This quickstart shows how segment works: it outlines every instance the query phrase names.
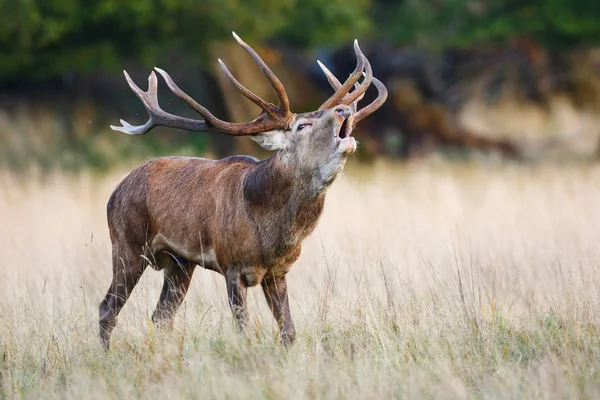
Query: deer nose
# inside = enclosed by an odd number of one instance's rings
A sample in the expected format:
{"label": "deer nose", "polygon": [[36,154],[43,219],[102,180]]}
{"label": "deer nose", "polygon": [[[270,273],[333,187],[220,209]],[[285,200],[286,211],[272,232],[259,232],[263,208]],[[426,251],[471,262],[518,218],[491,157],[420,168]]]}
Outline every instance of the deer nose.
{"label": "deer nose", "polygon": [[335,107],[334,111],[336,115],[338,115],[346,119],[350,117],[352,115],[352,111],[350,107],[345,105],[340,105],[336,107]]}

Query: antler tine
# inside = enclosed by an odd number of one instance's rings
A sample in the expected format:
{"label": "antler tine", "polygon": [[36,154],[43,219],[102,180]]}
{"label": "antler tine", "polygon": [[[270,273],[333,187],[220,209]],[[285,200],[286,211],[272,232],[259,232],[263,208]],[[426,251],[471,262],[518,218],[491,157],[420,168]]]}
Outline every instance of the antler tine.
{"label": "antler tine", "polygon": [[150,108],[158,106],[157,91],[157,79],[155,73],[153,72],[149,75],[148,80],[148,90],[145,92],[140,89],[133,81],[127,72],[123,71],[127,81],[130,87],[147,108]]}
{"label": "antler tine", "polygon": [[218,131],[225,130],[229,130],[232,124],[217,118],[204,107],[199,104],[187,94],[180,89],[167,72],[159,68],[155,67],[155,70],[161,74],[172,92],[194,110],[204,117],[206,121]]}
{"label": "antler tine", "polygon": [[218,61],[224,74],[232,83],[243,95],[268,113],[273,116],[274,112],[270,109],[272,105],[255,94],[240,83],[231,73],[226,66],[224,62],[219,58]]}
{"label": "antler tine", "polygon": [[[329,70],[323,63],[318,60],[316,61],[326,76],[327,79],[331,86],[337,91],[342,85],[339,81]],[[364,95],[364,91],[348,105],[351,107],[353,112],[356,113],[357,109],[357,105],[359,101],[363,99]],[[361,85],[357,82],[354,83],[355,91],[351,93],[353,93],[360,88]],[[345,103],[345,101],[342,102]]]}
{"label": "antler tine", "polygon": [[383,83],[377,79],[373,77],[372,80],[372,84],[376,87],[378,91],[378,95],[376,99],[367,106],[361,109],[355,114],[354,121],[355,126],[358,122],[374,112],[381,107],[386,100],[388,95],[388,91]]}
{"label": "antler tine", "polygon": [[146,133],[156,126],[169,126],[191,130],[206,130],[207,128],[205,121],[179,117],[166,112],[161,109],[158,102],[157,91],[157,78],[154,72],[149,75],[148,80],[149,87],[146,92],[140,89],[133,81],[127,72],[123,71],[126,79],[131,89],[143,103],[149,115],[149,119],[145,124],[137,126],[132,125],[121,119],[122,126],[110,126],[113,130],[122,132],[131,135],[138,135]]}
{"label": "antler tine", "polygon": [[142,102],[147,110],[150,116],[149,120],[144,125],[134,126],[121,119],[120,122],[122,127],[110,125],[111,129],[131,135],[137,135],[147,133],[153,126],[153,115],[151,112],[152,109],[158,107],[158,100],[156,95],[157,91],[157,82],[156,75],[152,72],[148,78],[148,90],[145,92],[138,87],[133,81],[127,72],[124,70],[123,72],[128,83],[131,89]]}
{"label": "antler tine", "polygon": [[339,81],[323,63],[319,60],[317,60],[317,62],[319,66],[322,70],[326,76],[327,79],[331,86],[337,91],[342,85]]}
{"label": "antler tine", "polygon": [[235,39],[246,51],[254,60],[259,66],[275,91],[279,101],[279,112],[283,114],[290,114],[290,106],[288,97],[283,85],[280,81],[259,55],[234,32],[231,32]]}
{"label": "antler tine", "polygon": [[361,51],[357,39],[354,42],[354,48],[357,59],[357,64],[355,69],[346,81],[338,88],[334,94],[319,107],[319,111],[320,110],[328,109],[334,106],[339,104],[343,97],[349,92],[360,77],[364,69],[364,57]]}
{"label": "antler tine", "polygon": [[[387,90],[384,84],[373,76],[371,81],[378,91],[378,95],[375,100],[365,107],[357,111],[357,104],[364,96],[364,92],[359,95],[359,97],[349,104],[355,113],[355,116],[353,120],[353,124],[355,127],[358,122],[374,112],[383,105],[387,98],[388,94]],[[329,71],[325,65],[318,61],[319,65],[323,71],[332,87],[338,91],[341,86],[341,84],[337,78]],[[354,93],[359,90],[358,83],[355,83],[355,89]],[[363,74],[366,80],[368,74],[364,73]]]}
{"label": "antler tine", "polygon": [[[364,93],[362,93],[358,98],[351,103],[349,105],[354,113],[356,113],[357,112],[358,102],[362,100],[364,97]],[[360,86],[358,83],[355,83],[355,90],[357,90]]]}
{"label": "antler tine", "polygon": [[373,77],[372,70],[371,66],[367,58],[363,55],[365,65],[365,69],[366,73],[363,73],[364,79],[357,87],[355,82],[355,90],[349,93],[342,99],[342,103],[346,105],[350,105],[356,100],[363,97],[365,93],[370,85]]}

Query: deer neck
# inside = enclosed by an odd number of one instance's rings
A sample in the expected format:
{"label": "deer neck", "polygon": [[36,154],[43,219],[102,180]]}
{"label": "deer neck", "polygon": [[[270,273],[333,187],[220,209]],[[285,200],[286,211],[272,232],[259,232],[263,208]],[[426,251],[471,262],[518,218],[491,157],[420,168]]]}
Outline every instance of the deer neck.
{"label": "deer neck", "polygon": [[255,205],[261,205],[281,206],[285,203],[310,204],[325,195],[326,190],[335,179],[345,164],[345,160],[335,156],[316,162],[310,159],[306,162],[302,157],[297,158],[292,154],[281,152],[276,152],[269,158],[258,164],[247,176],[244,187],[244,193],[247,200]]}
{"label": "deer neck", "polygon": [[326,191],[335,180],[345,165],[345,158],[337,154],[327,154],[326,156],[317,158],[309,157],[298,159],[296,163],[296,183],[298,187],[298,194],[308,199],[314,199],[325,195]]}
{"label": "deer neck", "polygon": [[256,219],[264,222],[264,229],[269,231],[268,235],[279,239],[288,245],[295,245],[313,230],[322,212],[325,198],[325,186],[321,175],[315,173],[315,167],[299,164],[288,154],[277,152],[268,159],[260,163],[248,173],[244,183],[244,197],[249,208],[253,210],[252,214]]}

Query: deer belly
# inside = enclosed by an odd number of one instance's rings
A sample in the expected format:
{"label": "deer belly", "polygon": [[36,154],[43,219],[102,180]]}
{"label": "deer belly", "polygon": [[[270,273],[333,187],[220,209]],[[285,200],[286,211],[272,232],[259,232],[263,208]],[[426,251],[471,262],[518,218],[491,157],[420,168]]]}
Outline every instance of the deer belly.
{"label": "deer belly", "polygon": [[179,244],[159,234],[155,236],[152,242],[152,248],[154,252],[170,252],[175,256],[187,260],[204,268],[212,270],[218,270],[218,266],[215,253],[213,248],[208,246],[204,247],[198,244],[198,247]]}

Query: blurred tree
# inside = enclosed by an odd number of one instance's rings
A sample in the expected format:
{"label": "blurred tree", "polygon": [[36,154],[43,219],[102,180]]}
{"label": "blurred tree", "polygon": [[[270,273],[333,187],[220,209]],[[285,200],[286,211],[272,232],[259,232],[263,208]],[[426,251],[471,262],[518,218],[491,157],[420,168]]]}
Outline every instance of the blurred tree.
{"label": "blurred tree", "polygon": [[91,2],[86,0],[0,0],[0,14],[3,22],[0,26],[0,81],[26,77],[31,80],[42,80],[72,73],[86,73],[100,69],[118,70],[128,60],[138,60],[145,64],[156,63],[174,51],[181,50],[200,63],[210,43],[229,35],[233,29],[249,41],[283,35],[284,39],[303,46],[321,42],[334,42],[347,39],[364,32],[367,26],[369,0],[219,0],[104,0]]}
{"label": "blurred tree", "polygon": [[432,0],[428,1],[414,0],[376,0],[373,16],[378,20],[379,36],[394,42],[408,43],[437,48],[452,46],[469,46],[476,43],[487,43],[502,42],[512,37],[526,37],[534,40],[551,49],[559,49],[568,47],[596,45],[600,44],[600,2],[584,0],[484,0]]}
{"label": "blurred tree", "polygon": [[385,39],[393,43],[409,43],[432,48],[441,48],[449,45],[465,47],[477,43],[502,42],[511,37],[527,37],[553,49],[600,44],[600,2],[584,0],[430,0],[191,0],[12,0],[0,0],[0,82],[16,79],[40,80],[73,74],[83,74],[100,69],[119,70],[128,60],[136,60],[145,64],[157,63],[170,53],[180,50],[195,63],[202,63],[209,43],[223,39],[234,29],[249,41],[277,38],[289,44],[302,47],[340,43],[369,33],[372,38]]}
{"label": "blurred tree", "polygon": [[371,0],[296,0],[294,6],[286,16],[287,21],[281,30],[282,38],[289,44],[303,47],[327,44],[332,45],[362,36],[371,28]]}

